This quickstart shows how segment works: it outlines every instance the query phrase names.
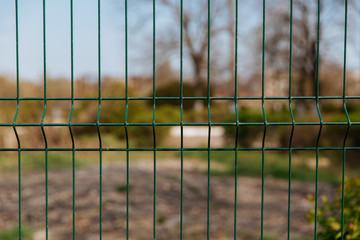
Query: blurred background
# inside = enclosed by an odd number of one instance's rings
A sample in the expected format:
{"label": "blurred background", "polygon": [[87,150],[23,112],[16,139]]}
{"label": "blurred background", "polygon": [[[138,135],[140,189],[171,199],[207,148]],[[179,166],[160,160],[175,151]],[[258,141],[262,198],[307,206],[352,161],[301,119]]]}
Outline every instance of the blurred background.
{"label": "blurred background", "polygon": [[[235,53],[235,0],[212,0],[210,11],[210,43],[208,37],[208,2],[184,0],[183,21],[183,97],[206,97],[209,86],[211,97],[235,97],[235,80],[237,80],[237,97],[255,97],[237,101],[238,120],[242,123],[264,123],[261,101],[262,87],[262,20],[263,2],[239,0],[238,19],[238,47]],[[319,68],[317,64],[317,1],[294,0],[293,10],[292,65],[292,96],[316,96],[317,71],[319,75],[319,96],[338,96],[333,98],[319,100],[322,119],[326,122],[343,122],[343,125],[324,125],[319,142],[320,147],[342,147],[347,128],[347,121],[341,96],[345,87],[346,96],[360,96],[360,3],[355,0],[348,0],[346,75],[346,86],[343,85],[344,61],[345,0],[321,1]],[[128,0],[128,97],[153,97],[153,68],[155,67],[155,97],[180,97],[180,1],[168,0],[156,0],[155,62],[153,67],[153,24],[152,0]],[[238,151],[238,169],[234,169],[234,151],[211,152],[212,200],[212,221],[211,236],[217,239],[231,239],[233,222],[234,176],[236,172],[239,177],[239,215],[239,239],[254,239],[260,235],[261,151]],[[290,1],[266,0],[264,88],[265,97],[289,97]],[[42,0],[24,1],[19,0],[19,58],[20,98],[44,97]],[[69,1],[47,0],[46,7],[47,97],[71,97],[70,7]],[[125,14],[124,1],[104,0],[101,5],[101,97],[125,97]],[[98,75],[97,0],[76,0],[74,6],[74,97],[98,97]],[[268,239],[284,239],[287,228],[287,185],[289,166],[288,151],[267,151],[265,164],[266,188],[270,189],[265,198],[265,227]],[[159,240],[177,238],[179,233],[180,181],[180,152],[157,152],[159,184],[158,193],[159,212],[157,219]],[[0,94],[1,100],[0,123],[13,123],[17,101],[5,99],[17,97],[16,75],[15,6],[12,1],[4,1],[0,9]],[[185,231],[189,239],[199,239],[206,235],[207,152],[201,151],[184,152],[186,188],[185,195],[186,206]],[[54,239],[66,239],[71,236],[71,195],[72,191],[71,178],[72,161],[71,152],[51,151],[49,155],[50,187],[53,198],[49,230]],[[147,239],[152,230],[153,152],[131,152],[132,180],[130,195],[133,226],[131,233],[134,239]],[[124,152],[105,152],[104,159],[105,199],[104,236],[113,239],[123,236],[125,229],[126,157]],[[292,232],[294,239],[311,239],[314,224],[306,220],[306,215],[313,207],[309,195],[314,194],[316,170],[315,151],[294,151],[292,174],[294,181],[292,219]],[[23,221],[29,238],[42,239],[44,224],[44,154],[40,152],[21,152],[22,172],[25,179]],[[98,203],[88,200],[99,196],[97,173],[99,161],[98,152],[76,152],[76,162],[79,206],[78,235],[86,239],[97,239]],[[0,156],[1,186],[0,236],[16,234],[17,212],[17,152],[2,151]],[[211,147],[235,147],[236,126],[213,126],[210,137],[207,126],[184,126],[184,147],[207,148],[209,137]],[[319,170],[320,192],[331,198],[335,198],[337,185],[341,183],[343,151],[320,151]],[[212,123],[236,123],[235,100],[210,100],[210,115]],[[153,100],[129,100],[128,123],[153,123]],[[155,119],[156,123],[180,123],[180,100],[156,100]],[[98,115],[98,100],[75,100],[72,123],[96,123]],[[69,123],[71,100],[48,100],[44,123]],[[100,123],[123,123],[125,119],[125,100],[103,100],[100,116]],[[44,107],[44,100],[22,100],[16,123],[40,123]],[[289,100],[265,100],[267,122],[291,123]],[[300,99],[293,100],[295,122],[320,122],[315,99]],[[183,119],[185,123],[208,123],[207,101],[184,100]],[[292,147],[315,147],[320,125],[296,125],[292,142]],[[150,148],[154,147],[152,126],[129,126],[129,148]],[[263,126],[239,126],[238,147],[261,148],[264,130]],[[265,147],[289,147],[291,125],[272,125],[267,128]],[[156,146],[160,148],[180,148],[180,127],[156,126]],[[97,148],[99,144],[97,128],[93,126],[73,126],[76,148]],[[101,126],[100,130],[104,148],[126,148],[125,127]],[[72,144],[68,127],[45,126],[45,130],[49,148],[71,148]],[[19,127],[18,131],[22,148],[43,148],[45,143],[40,127]],[[357,150],[348,150],[346,156],[346,176],[350,178],[360,176],[360,164]],[[13,128],[1,126],[0,131],[0,148],[18,148]],[[360,99],[346,99],[347,109],[352,122],[360,122]],[[358,147],[360,143],[360,127],[352,124],[345,145]],[[138,232],[135,226],[141,226],[145,231]],[[43,198],[34,200],[40,191]],[[63,217],[56,208],[60,204]]]}

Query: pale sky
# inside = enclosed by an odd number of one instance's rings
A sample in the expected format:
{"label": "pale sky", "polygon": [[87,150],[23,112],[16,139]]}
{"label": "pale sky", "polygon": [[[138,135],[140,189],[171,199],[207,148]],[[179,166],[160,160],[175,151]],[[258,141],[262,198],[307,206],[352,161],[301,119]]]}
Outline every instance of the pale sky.
{"label": "pale sky", "polygon": [[[19,36],[20,78],[34,81],[42,79],[43,67],[42,0],[19,0]],[[47,72],[49,76],[70,78],[70,0],[46,0],[46,19],[47,57]],[[98,71],[97,59],[97,0],[74,0],[74,63],[75,77],[86,75],[96,76]],[[108,75],[118,77],[123,77],[125,68],[124,59],[124,1],[114,0],[101,0],[101,19],[102,75]],[[131,5],[136,2],[129,0],[129,74],[136,74],[140,71],[146,71],[151,72],[151,52],[143,53],[144,49],[151,51],[152,41],[152,9],[150,4],[141,8]],[[14,76],[16,68],[15,59],[15,0],[1,0],[0,17],[0,75]],[[240,27],[239,54],[239,62],[241,57],[249,54],[247,45],[242,43],[241,36],[245,36],[243,33],[252,29],[261,21],[261,9],[253,8],[252,13],[245,9],[241,13],[242,5],[240,5],[239,23]],[[359,42],[358,47],[348,51],[348,67],[360,69],[360,39],[359,35],[360,29],[358,21],[349,25],[349,33]],[[341,61],[343,44],[340,38],[334,46],[339,46],[332,50],[333,57]],[[168,16],[157,14],[157,29],[163,25],[169,24]],[[134,24],[135,20],[140,15],[146,15],[148,20],[143,23],[143,27]],[[150,56],[149,61],[130,61],[139,56]],[[189,68],[189,63],[185,63],[185,70]],[[247,28],[241,28],[246,23]]]}
{"label": "pale sky", "polygon": [[[43,55],[42,0],[19,0],[19,40],[20,76],[25,79],[34,80],[40,78],[43,74]],[[47,71],[50,76],[59,76],[70,77],[70,6],[69,1],[46,0],[46,19],[47,57]],[[87,74],[97,74],[97,0],[74,0],[74,67],[76,76]],[[105,75],[121,75],[123,72],[122,60],[123,56],[123,37],[120,30],[123,23],[123,15],[118,14],[120,12],[113,0],[102,0],[101,6],[102,62],[102,70]],[[0,74],[14,74],[15,70],[15,12],[14,1],[6,0],[8,1],[2,1],[0,11],[0,52],[2,57],[0,59]]]}

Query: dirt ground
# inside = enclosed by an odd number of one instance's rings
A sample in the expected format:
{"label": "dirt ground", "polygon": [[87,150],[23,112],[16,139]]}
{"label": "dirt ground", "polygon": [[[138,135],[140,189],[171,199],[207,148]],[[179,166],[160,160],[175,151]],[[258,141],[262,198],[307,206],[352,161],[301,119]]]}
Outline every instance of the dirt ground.
{"label": "dirt ground", "polygon": [[[157,161],[156,188],[156,239],[179,239],[180,225],[180,160],[161,160]],[[154,173],[152,160],[130,162],[129,227],[130,239],[152,239],[153,229],[153,179]],[[207,193],[207,177],[204,173],[208,167],[205,162],[190,160],[185,160],[184,165],[183,218],[183,239],[206,239]],[[116,239],[124,239],[126,232],[126,167],[125,162],[103,166],[103,186],[102,190],[103,208],[102,231],[103,239],[111,240]],[[99,239],[99,170],[98,166],[76,170],[76,218],[76,238],[87,240]],[[72,170],[49,171],[49,203],[48,214],[49,240],[71,239],[72,233]],[[234,177],[212,177],[210,184],[210,239],[233,239],[234,211]],[[261,178],[240,177],[238,179],[237,228],[238,239],[259,239],[260,233],[261,193]],[[285,239],[287,234],[288,192],[288,181],[265,178],[264,209],[264,235],[272,239]],[[35,229],[34,240],[45,240],[45,192],[44,173],[32,173],[22,175],[22,225]],[[314,206],[306,198],[308,194],[314,193],[314,183],[305,183],[293,181],[291,196],[291,239],[305,239],[313,234],[313,223],[306,222],[305,213]],[[13,174],[1,174],[0,179],[0,229],[4,229],[16,227],[18,222],[18,177]],[[330,196],[334,194],[334,188],[329,185],[319,183],[319,195],[326,195]]]}

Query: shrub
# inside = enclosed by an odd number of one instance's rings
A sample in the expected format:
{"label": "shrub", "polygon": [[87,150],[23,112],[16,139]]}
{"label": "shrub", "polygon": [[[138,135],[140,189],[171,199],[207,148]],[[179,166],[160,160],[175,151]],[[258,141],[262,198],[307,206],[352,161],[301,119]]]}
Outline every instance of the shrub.
{"label": "shrub", "polygon": [[[178,81],[172,81],[168,83],[157,88],[156,89],[156,97],[180,97],[180,82]],[[183,96],[186,97],[196,97],[196,88],[193,83],[183,82]],[[161,100],[157,102],[157,106],[162,105],[167,105],[180,106],[180,100]],[[192,101],[183,101],[183,108],[186,109],[193,109],[196,101],[190,100]],[[201,87],[202,91],[203,89],[202,96],[207,96],[207,90],[206,83],[203,83],[203,86]],[[153,97],[152,92],[148,95]],[[207,100],[203,101],[202,101],[205,106],[206,101]]]}
{"label": "shrub", "polygon": [[[254,140],[258,138],[262,133],[263,135],[263,128],[258,126],[253,127],[251,126],[240,126],[239,129],[239,135],[238,144],[245,147],[250,147]],[[240,111],[238,111],[238,114],[239,122],[258,122],[262,123],[264,121],[262,112],[244,108]],[[232,141],[234,141],[233,140],[235,136],[234,131],[236,131],[234,127],[232,126],[226,126],[224,127],[225,131],[225,136]],[[236,122],[236,115],[234,114],[230,114],[225,118],[225,122],[237,123]]]}
{"label": "shrub", "polygon": [[[143,102],[133,100],[135,101],[129,101],[128,119],[128,123],[153,123],[153,110],[151,105],[151,107]],[[100,122],[109,123],[124,123],[125,117],[125,105],[124,101],[112,101],[110,105],[105,102],[102,106],[100,117],[101,117]],[[145,146],[149,147],[152,146],[153,136],[153,131],[152,126],[128,126],[128,136],[135,140],[135,145],[140,146]],[[172,106],[166,105],[156,106],[156,123],[160,123],[179,122],[180,116],[180,108],[177,112]],[[97,106],[91,108],[88,102],[84,101],[74,112],[74,118],[82,118],[78,115],[82,115],[86,118],[80,122],[96,122],[98,111]],[[126,137],[124,127],[101,127],[101,133],[111,133],[119,139],[125,139]],[[96,127],[90,126],[90,127],[74,128],[74,133],[81,135],[88,134],[93,135],[98,133]],[[156,138],[159,144],[166,137],[169,131],[170,127],[156,127]]]}
{"label": "shrub", "polygon": [[[136,126],[129,128],[129,134],[136,139],[136,145],[141,146],[146,146],[148,147],[153,145],[148,143],[153,141],[153,130],[151,126]],[[178,122],[180,118],[180,111],[174,111],[172,107],[164,105],[166,106],[157,107],[155,115],[156,119],[156,123],[161,123]],[[138,123],[152,123],[153,119],[153,109],[149,108],[143,108],[141,112],[137,114],[132,117],[131,122]],[[160,144],[168,135],[170,128],[169,126],[163,126],[157,127],[155,129],[157,144]]]}
{"label": "shrub", "polygon": [[[344,189],[344,234],[343,238],[349,240],[360,239],[360,179],[356,178],[346,179]],[[322,197],[323,206],[319,207],[318,212],[318,221],[320,228],[318,235],[319,239],[326,240],[337,240],[342,239],[341,230],[341,208],[342,204],[341,189],[338,189],[338,195],[330,202],[326,197]],[[307,215],[309,221],[315,222],[314,215],[314,209],[312,209]],[[311,197],[310,201],[314,201],[314,197]]]}
{"label": "shrub", "polygon": [[[341,125],[343,126],[339,126],[331,128],[324,128],[321,138],[326,141],[329,146],[335,146],[337,145],[342,146],[345,135],[348,126]],[[347,138],[346,142],[346,146],[360,146],[360,125],[351,125]],[[360,164],[358,160],[358,155],[357,151],[347,151],[347,166],[359,168]],[[330,122],[347,122],[345,114],[336,114],[331,117]],[[354,122],[360,120],[360,114],[356,112],[352,112],[354,113],[349,113],[350,120]]]}
{"label": "shrub", "polygon": [[[230,112],[227,106],[225,106],[218,104],[212,104],[210,108],[211,123],[212,122],[223,122],[225,121],[236,122],[236,120],[232,121],[228,120],[229,116],[234,118],[235,120],[235,116],[234,114],[230,114]],[[203,123],[207,123],[209,119],[208,118],[208,109],[206,105],[203,109],[190,109],[184,110],[184,122],[188,122],[195,123],[193,122]]]}

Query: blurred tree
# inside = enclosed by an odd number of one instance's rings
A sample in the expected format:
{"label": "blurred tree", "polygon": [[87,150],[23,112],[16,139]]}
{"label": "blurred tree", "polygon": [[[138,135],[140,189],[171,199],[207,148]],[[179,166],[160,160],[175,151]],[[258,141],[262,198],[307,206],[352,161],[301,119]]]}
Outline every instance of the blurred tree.
{"label": "blurred tree", "polygon": [[[215,57],[210,57],[210,70],[211,82],[223,80],[227,80],[233,77],[234,67],[233,53],[234,49],[234,12],[234,0],[212,0],[210,8],[210,19],[208,19],[208,1],[193,1],[185,0],[183,3],[183,17],[181,23],[181,14],[180,1],[174,0],[159,0],[157,3],[157,16],[161,16],[162,20],[157,20],[156,35],[156,62],[158,66],[167,67],[172,67],[172,59],[179,57],[181,40],[180,37],[180,27],[182,22],[183,29],[184,65],[184,78],[193,80],[195,89],[195,96],[203,96],[204,92],[202,88],[206,87],[207,71],[207,56],[209,44],[208,35],[208,21],[209,23],[211,46],[211,55]],[[144,26],[145,18],[150,17],[144,15],[137,20]],[[203,106],[200,101],[196,101],[196,108],[201,109]],[[152,3],[152,0],[143,0],[142,3]],[[164,76],[156,75],[157,80],[161,81],[160,77]],[[145,53],[152,53],[149,48]],[[147,59],[152,59],[148,56],[143,57]],[[190,73],[187,69],[191,69]],[[168,79],[173,80],[174,78]]]}
{"label": "blurred tree", "polygon": [[[167,83],[162,85],[156,89],[156,96],[159,97],[180,97],[180,83],[177,81],[173,80],[169,80]],[[192,84],[188,82],[184,82],[183,85],[183,95],[186,97],[195,97],[197,92],[197,88]],[[165,105],[180,106],[180,100],[160,100],[155,103],[158,105]],[[192,101],[183,101],[183,106],[185,110],[193,109],[196,102]],[[200,90],[202,95],[206,95],[206,88],[205,83],[201,82]],[[206,101],[199,101],[202,105],[206,103]],[[148,95],[152,96],[152,92]],[[149,102],[150,105],[152,105],[152,102]]]}
{"label": "blurred tree", "polygon": [[[216,36],[229,30],[226,20],[223,24],[219,19],[226,19],[227,11],[226,12],[227,3],[224,1],[220,1],[216,0],[211,2],[210,11],[210,19],[208,19],[207,9],[208,10],[208,1],[196,1],[188,2],[183,9],[183,31],[185,51],[191,62],[193,70],[193,77],[195,84],[195,96],[201,96],[203,92],[202,88],[207,75],[207,50],[209,46],[208,35],[208,25],[209,23],[210,35],[210,39],[216,39]],[[169,52],[173,49],[174,44],[178,45],[180,44],[179,39],[181,15],[181,11],[180,6],[171,0],[162,0],[160,1],[174,13],[173,15],[176,19],[178,23],[176,28],[177,34],[171,34],[171,37],[161,40],[162,48]],[[215,68],[215,64],[211,67]]]}
{"label": "blurred tree", "polygon": [[177,76],[173,70],[169,61],[164,61],[159,64],[158,65],[156,71],[156,88],[162,87],[164,85],[177,78]]}
{"label": "blurred tree", "polygon": [[[317,66],[317,43],[318,39],[317,30],[319,26],[320,32],[320,71],[324,62],[332,61],[329,57],[329,50],[333,48],[339,41],[343,40],[344,22],[344,0],[336,0],[320,1],[321,19],[319,23],[317,18],[318,10],[317,1],[299,0],[293,2],[293,12],[292,61],[293,81],[294,85],[293,90],[294,95],[306,96],[309,95],[316,96]],[[266,20],[267,22],[265,41],[265,47],[266,67],[272,72],[280,74],[288,71],[289,67],[290,27],[290,7],[289,3],[283,4],[278,0],[268,1]],[[355,0],[349,0],[349,9],[359,12],[360,6],[360,2]],[[342,38],[334,42],[334,38],[323,33],[325,29],[331,29],[331,31],[336,33]],[[324,82],[328,83],[333,80],[339,81],[339,79],[331,78],[327,78]],[[261,53],[262,47],[262,41],[260,40],[257,48]],[[348,49],[351,47],[351,39],[349,39]],[[339,9],[342,9],[342,14],[339,14]],[[355,16],[349,14],[349,19]],[[341,66],[341,62],[337,62],[336,64]],[[338,67],[341,71],[342,67]]]}

